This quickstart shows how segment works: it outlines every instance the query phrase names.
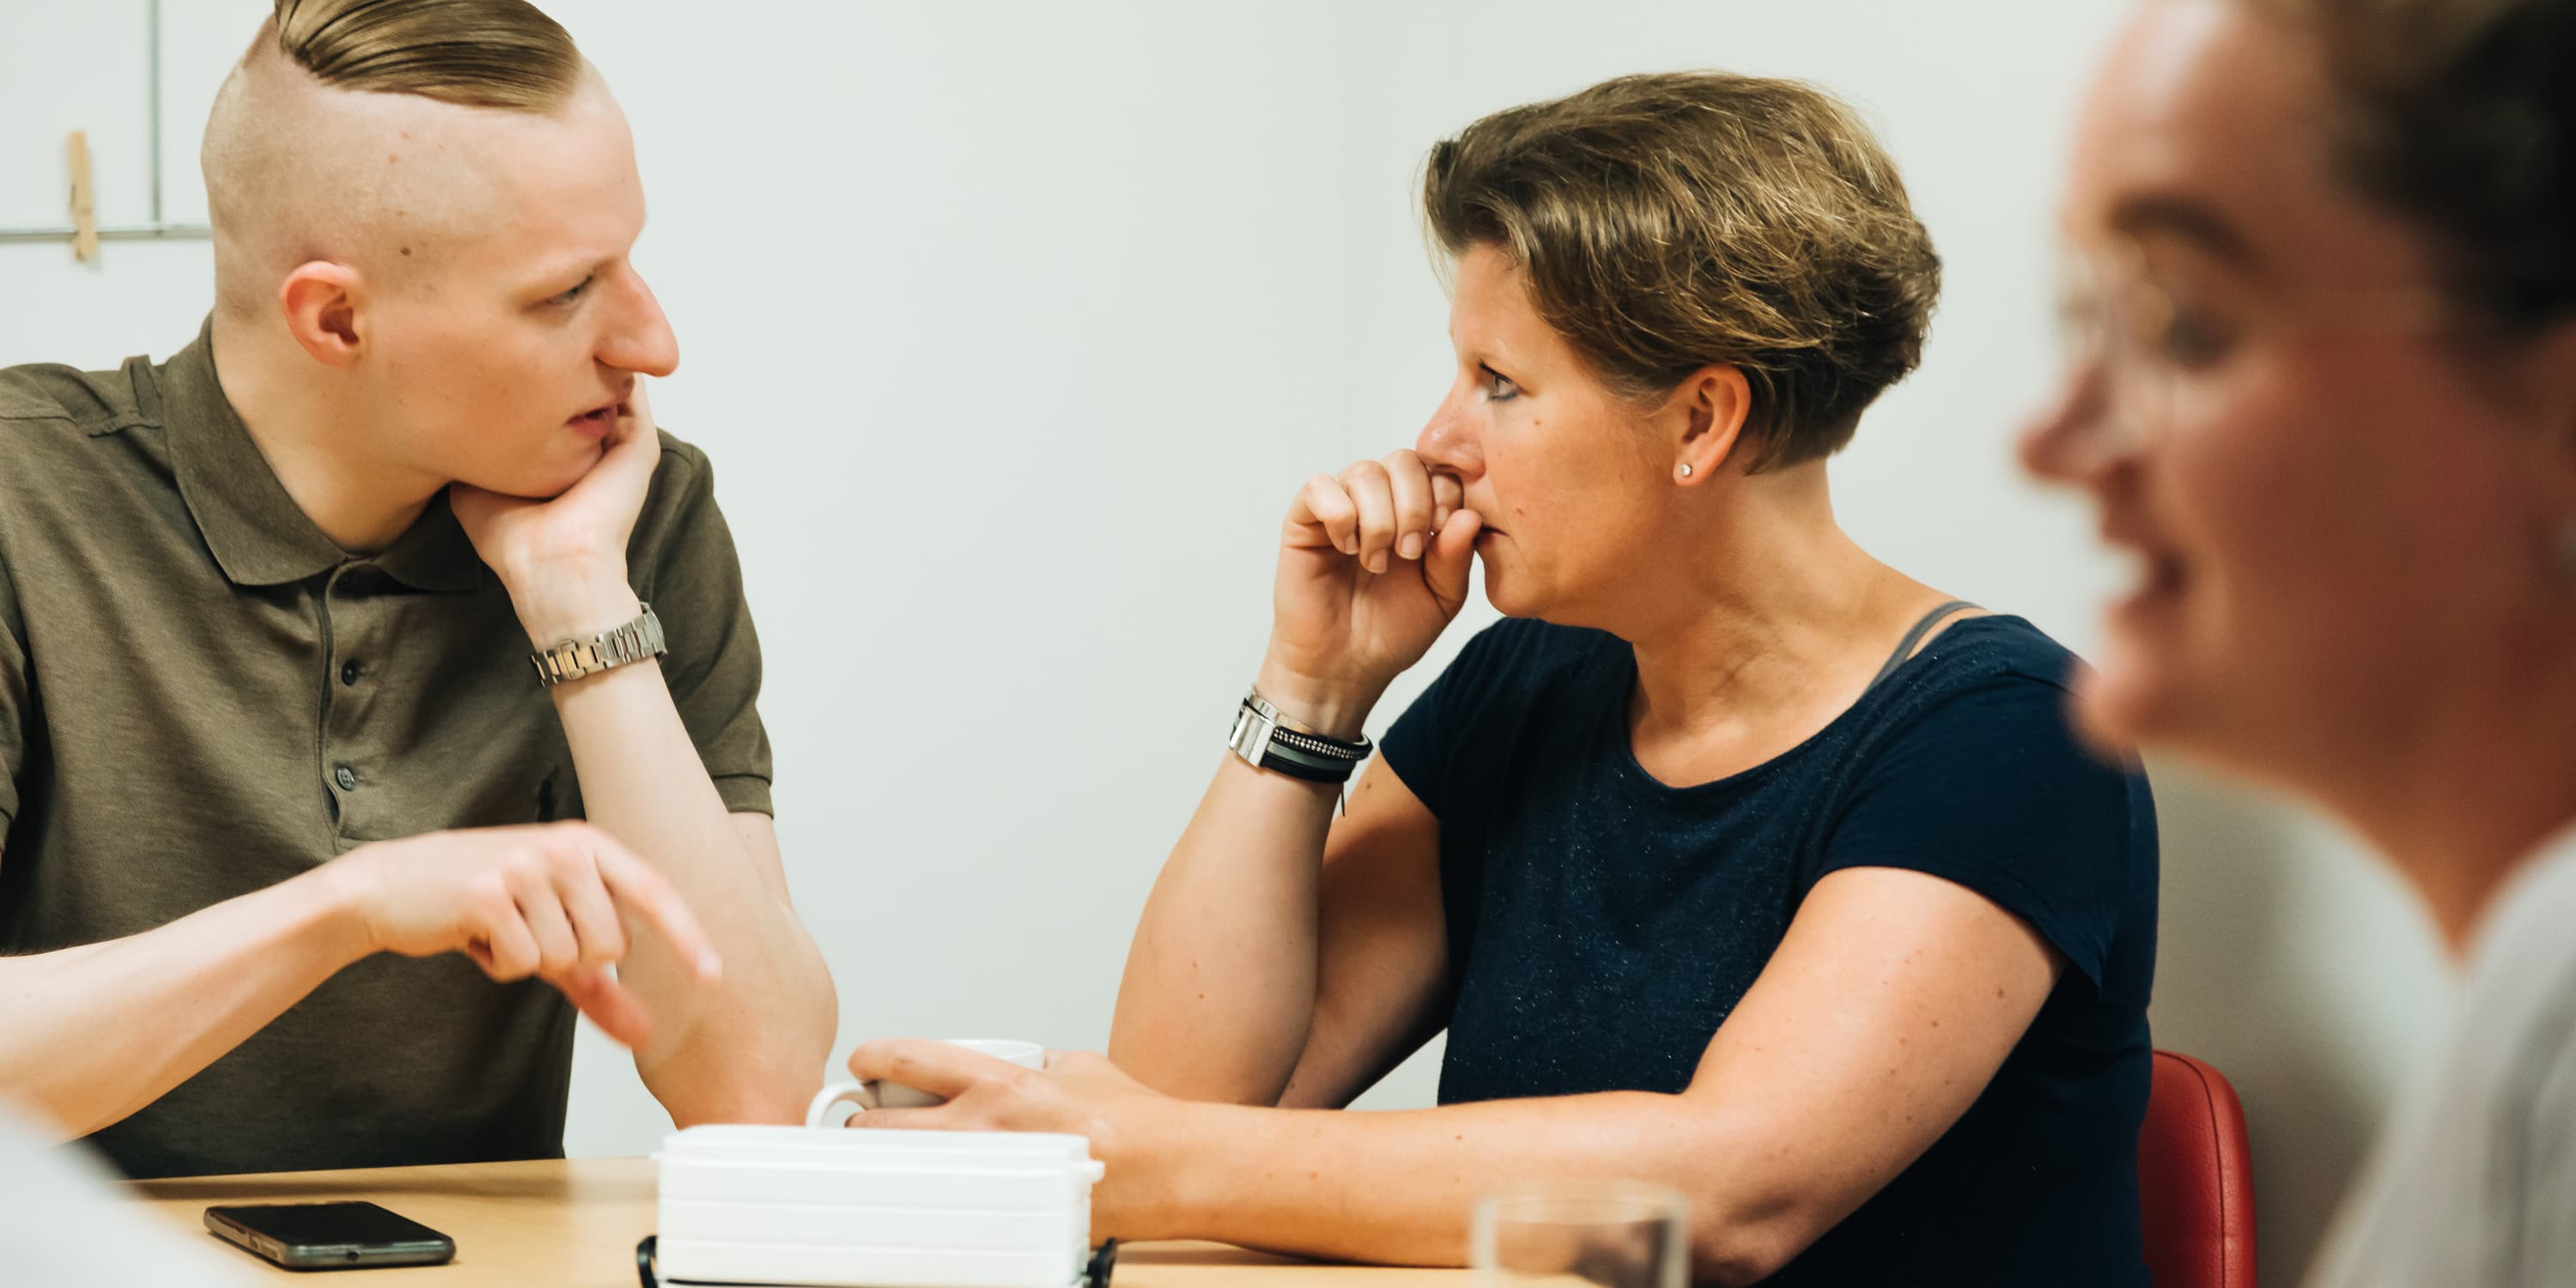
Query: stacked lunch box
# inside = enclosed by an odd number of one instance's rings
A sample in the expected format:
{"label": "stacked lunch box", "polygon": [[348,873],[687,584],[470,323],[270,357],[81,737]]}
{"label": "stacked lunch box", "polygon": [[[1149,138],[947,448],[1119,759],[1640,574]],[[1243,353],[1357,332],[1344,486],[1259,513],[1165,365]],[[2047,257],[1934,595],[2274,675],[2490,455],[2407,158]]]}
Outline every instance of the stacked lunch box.
{"label": "stacked lunch box", "polygon": [[689,1128],[669,1137],[659,1155],[658,1272],[664,1284],[745,1284],[829,1288],[1075,1288],[1091,1273],[1090,1190],[1105,1171],[1081,1136],[993,1132],[849,1131],[802,1127],[715,1125]]}

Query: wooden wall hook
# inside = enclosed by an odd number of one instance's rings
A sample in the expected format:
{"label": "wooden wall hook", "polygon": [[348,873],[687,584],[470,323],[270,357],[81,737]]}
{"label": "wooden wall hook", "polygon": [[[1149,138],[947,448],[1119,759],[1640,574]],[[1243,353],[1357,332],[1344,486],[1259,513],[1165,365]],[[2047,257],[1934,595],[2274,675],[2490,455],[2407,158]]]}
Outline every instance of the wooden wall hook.
{"label": "wooden wall hook", "polygon": [[85,132],[76,130],[69,134],[67,142],[71,179],[70,211],[75,233],[74,242],[76,260],[87,263],[98,258],[99,241],[95,216],[94,187],[91,160]]}

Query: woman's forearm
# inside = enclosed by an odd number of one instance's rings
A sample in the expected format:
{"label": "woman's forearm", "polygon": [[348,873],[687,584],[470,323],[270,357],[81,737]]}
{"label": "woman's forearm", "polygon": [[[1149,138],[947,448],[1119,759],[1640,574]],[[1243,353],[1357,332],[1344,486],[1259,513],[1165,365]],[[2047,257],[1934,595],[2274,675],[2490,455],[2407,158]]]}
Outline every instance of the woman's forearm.
{"label": "woman's forearm", "polygon": [[1275,1104],[1303,1049],[1315,1006],[1321,861],[1337,790],[1258,770],[1227,754],[1153,889],[1132,944],[1115,1011],[1108,1053],[1119,1065],[1149,1085],[1186,1099]]}
{"label": "woman's forearm", "polygon": [[1465,1264],[1471,1213],[1476,1201],[1519,1183],[1584,1178],[1632,1179],[1670,1185],[1688,1197],[1695,1281],[1750,1284],[1777,1269],[1842,1214],[1814,1212],[1788,1168],[1764,1164],[1787,1151],[1763,1149],[1757,1124],[1733,1122],[1727,1110],[1686,1096],[1615,1092],[1396,1112],[1300,1111],[1203,1104],[1173,1106],[1138,1146],[1155,1183],[1128,1194],[1102,1234],[1126,1238],[1206,1238],[1292,1254],[1377,1263],[1448,1266]]}

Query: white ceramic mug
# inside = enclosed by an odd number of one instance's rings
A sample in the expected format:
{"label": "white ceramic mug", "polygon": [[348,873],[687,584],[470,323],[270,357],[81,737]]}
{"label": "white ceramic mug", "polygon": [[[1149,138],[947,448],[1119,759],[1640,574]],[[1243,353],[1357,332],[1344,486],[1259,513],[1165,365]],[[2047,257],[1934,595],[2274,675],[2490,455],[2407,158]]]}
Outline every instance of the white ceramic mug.
{"label": "white ceramic mug", "polygon": [[[903,1084],[870,1080],[846,1080],[825,1085],[810,1103],[805,1123],[813,1128],[823,1126],[835,1105],[847,1102],[861,1110],[927,1107],[943,1103],[943,1098]],[[1007,1039],[949,1039],[949,1043],[1026,1069],[1043,1070],[1045,1063],[1045,1047],[1035,1042]]]}

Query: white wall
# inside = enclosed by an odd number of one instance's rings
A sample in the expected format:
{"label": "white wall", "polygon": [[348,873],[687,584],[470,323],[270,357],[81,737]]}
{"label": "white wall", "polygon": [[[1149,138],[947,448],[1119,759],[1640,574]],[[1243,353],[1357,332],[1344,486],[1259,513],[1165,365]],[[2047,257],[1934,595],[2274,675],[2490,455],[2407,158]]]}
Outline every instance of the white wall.
{"label": "white wall", "polygon": [[[556,0],[551,5],[613,79],[636,123],[654,220],[638,255],[681,332],[684,369],[655,394],[666,423],[712,451],[768,650],[781,830],[797,895],[842,984],[843,1036],[1012,1034],[1078,1047],[1101,1042],[1133,913],[1217,756],[1217,729],[1260,655],[1276,514],[1303,475],[1407,442],[1446,382],[1443,311],[1410,207],[1422,151],[1475,115],[1623,71],[1709,65],[1809,77],[1858,100],[1881,122],[1950,267],[1927,368],[1875,411],[1837,473],[1845,520],[1867,545],[1921,578],[2035,620],[2081,650],[2113,572],[2076,505],[2032,490],[2009,465],[2008,439],[2050,375],[2051,202],[2073,94],[2119,7],[2110,1],[1624,0],[1582,8],[1520,0],[1222,6],[1165,1],[868,6],[801,0],[748,9],[666,0]],[[2267,1278],[2297,1269],[2394,1085],[2414,1070],[2446,988],[2421,924],[2382,872],[2317,824],[2159,765],[2166,876],[2157,1037],[2230,1071],[2252,1110]],[[0,224],[60,219],[60,133],[86,125],[99,152],[103,218],[143,217],[141,1],[0,0]],[[184,344],[207,302],[206,246],[109,244],[103,266],[75,267],[63,246],[0,246],[0,363],[57,359],[95,366]],[[193,153],[208,94],[266,0],[169,0],[170,210],[200,212]],[[666,1124],[612,1047],[584,1037],[568,1144],[575,1153],[641,1152]],[[1369,1104],[1427,1103],[1435,1070],[1427,1057],[1400,1071]],[[1081,733],[1076,754],[1032,752],[1029,724]]]}

